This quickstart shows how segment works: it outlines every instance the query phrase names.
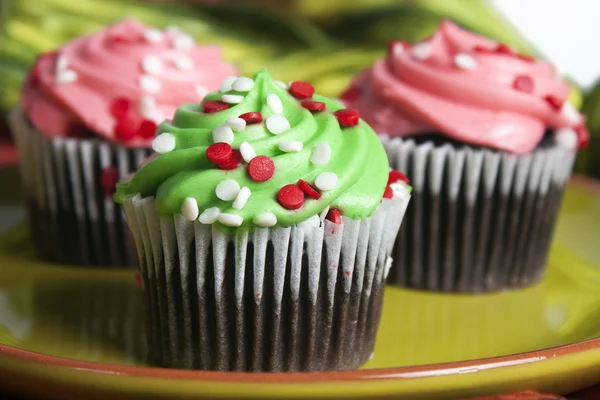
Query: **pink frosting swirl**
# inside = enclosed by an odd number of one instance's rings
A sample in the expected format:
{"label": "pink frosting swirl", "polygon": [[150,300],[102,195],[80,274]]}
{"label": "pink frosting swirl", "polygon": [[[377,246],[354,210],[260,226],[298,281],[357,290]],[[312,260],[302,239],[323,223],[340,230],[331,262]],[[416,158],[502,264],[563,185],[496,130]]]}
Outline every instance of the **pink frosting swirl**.
{"label": "pink frosting swirl", "polygon": [[136,20],[127,19],[90,35],[75,39],[58,51],[41,55],[31,71],[22,91],[21,103],[28,116],[39,130],[50,136],[72,136],[82,126],[107,140],[116,141],[129,147],[150,147],[153,135],[153,126],[166,118],[171,118],[177,107],[184,103],[201,101],[206,93],[218,89],[220,83],[225,77],[236,74],[236,68],[223,61],[220,50],[217,46],[198,47],[191,36],[175,28],[164,31],[148,27]]}
{"label": "pink frosting swirl", "polygon": [[504,150],[517,154],[533,151],[541,140],[546,129],[575,128],[581,144],[586,135],[583,118],[567,100],[570,90],[569,85],[561,79],[552,65],[529,57],[517,54],[508,47],[461,29],[451,22],[444,21],[429,41],[411,46],[398,42],[392,44],[387,58],[379,61],[371,68],[358,75],[352,85],[341,97],[344,101],[361,112],[361,116],[378,132],[396,136],[405,136],[436,131],[456,141]]}

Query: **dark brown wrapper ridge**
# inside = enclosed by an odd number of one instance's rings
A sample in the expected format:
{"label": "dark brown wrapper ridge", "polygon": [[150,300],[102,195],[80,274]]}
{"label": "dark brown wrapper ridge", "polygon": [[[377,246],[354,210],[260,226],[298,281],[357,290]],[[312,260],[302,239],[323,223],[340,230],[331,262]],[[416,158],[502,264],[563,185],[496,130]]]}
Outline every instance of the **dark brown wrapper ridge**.
{"label": "dark brown wrapper ridge", "polygon": [[565,187],[573,164],[575,151],[548,142],[530,155],[520,156],[504,154],[495,151],[448,145],[436,146],[427,142],[418,144],[411,140],[384,137],[383,142],[393,168],[405,171],[413,186],[413,198],[407,212],[406,220],[400,230],[393,255],[395,263],[390,272],[388,283],[414,288],[447,292],[487,292],[526,286],[537,282],[544,274],[553,232]]}

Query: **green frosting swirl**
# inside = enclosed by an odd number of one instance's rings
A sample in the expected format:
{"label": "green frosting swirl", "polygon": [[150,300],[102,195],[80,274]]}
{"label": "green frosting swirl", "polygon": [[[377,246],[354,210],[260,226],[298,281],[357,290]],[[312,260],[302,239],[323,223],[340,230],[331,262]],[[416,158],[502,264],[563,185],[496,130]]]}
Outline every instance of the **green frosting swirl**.
{"label": "green frosting swirl", "polygon": [[[155,196],[158,213],[165,216],[180,213],[182,203],[188,196],[196,199],[200,212],[211,207],[217,207],[223,212],[243,216],[243,226],[252,227],[254,216],[267,212],[275,214],[278,226],[291,226],[318,214],[328,206],[339,209],[343,215],[352,218],[368,217],[381,201],[388,177],[389,165],[383,146],[371,128],[362,120],[354,127],[341,127],[333,112],[344,107],[334,101],[315,94],[312,99],[326,103],[327,109],[320,112],[312,112],[304,108],[288,91],[273,81],[265,68],[253,76],[254,86],[248,93],[230,92],[246,96],[242,101],[226,110],[208,114],[202,112],[202,105],[186,104],[178,109],[172,121],[167,121],[159,126],[157,134],[169,132],[177,139],[175,149],[155,158],[144,166],[127,182],[123,181],[118,184],[115,199],[119,203],[125,203],[129,197],[139,194],[143,197]],[[213,143],[212,130],[229,118],[238,117],[245,112],[262,112],[263,123],[249,125],[241,132],[236,132],[232,147],[237,150],[244,141],[249,142],[257,154],[269,156],[275,163],[275,173],[267,182],[256,182],[249,177],[246,163],[231,171],[221,170],[207,159],[206,150]],[[307,196],[304,205],[298,210],[287,210],[277,201],[277,194],[282,187],[302,179],[314,186],[315,179],[321,172],[332,172],[338,175],[337,185],[331,191],[323,191],[318,201]],[[224,179],[235,179],[241,187],[247,186],[253,193],[242,210],[233,209],[231,201],[223,201],[216,196],[215,187]],[[264,122],[272,113],[265,98],[272,93],[278,94],[284,109],[283,114],[289,121],[292,128],[278,135],[268,132]],[[325,165],[315,165],[310,160],[316,144],[327,142],[331,148],[331,157]],[[301,141],[304,148],[298,152],[282,152],[278,146],[281,141]],[[223,93],[213,92],[204,101],[219,100]]]}

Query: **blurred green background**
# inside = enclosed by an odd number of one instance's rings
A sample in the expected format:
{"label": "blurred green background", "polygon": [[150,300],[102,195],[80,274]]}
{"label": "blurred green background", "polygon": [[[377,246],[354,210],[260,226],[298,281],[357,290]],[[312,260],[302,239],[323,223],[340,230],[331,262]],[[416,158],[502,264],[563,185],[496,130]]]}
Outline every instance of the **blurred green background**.
{"label": "blurred green background", "polygon": [[[177,25],[194,36],[199,43],[220,43],[223,47],[225,57],[237,64],[243,74],[250,74],[263,65],[267,65],[273,75],[282,80],[299,79],[311,81],[323,95],[337,96],[355,74],[383,55],[388,41],[394,38],[415,41],[428,37],[444,17],[450,19],[462,26],[518,48],[522,52],[539,56],[534,46],[528,42],[486,0],[226,0],[167,1],[156,0],[0,0],[0,30],[0,108],[5,111],[18,101],[20,87],[27,70],[39,52],[55,48],[73,37],[96,30],[104,25],[126,17],[136,17],[146,23],[159,27]],[[597,85],[591,92],[582,94],[576,86],[570,100],[586,113],[592,138],[589,147],[578,156],[576,171],[600,177],[600,113],[593,113],[600,105],[600,89]]]}

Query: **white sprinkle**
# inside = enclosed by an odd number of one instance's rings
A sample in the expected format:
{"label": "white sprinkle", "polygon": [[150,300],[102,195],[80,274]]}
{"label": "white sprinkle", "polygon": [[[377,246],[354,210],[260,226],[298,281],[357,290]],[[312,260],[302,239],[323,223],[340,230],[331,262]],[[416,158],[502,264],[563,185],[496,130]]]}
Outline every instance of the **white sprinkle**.
{"label": "white sprinkle", "polygon": [[329,144],[325,142],[321,142],[315,146],[312,157],[311,158],[311,162],[316,165],[323,165],[330,161],[331,153],[331,148]]}
{"label": "white sprinkle", "polygon": [[303,147],[303,143],[299,141],[285,141],[279,143],[279,149],[284,152],[297,152],[301,151]]}
{"label": "white sprinkle", "polygon": [[215,127],[212,133],[213,140],[215,143],[224,142],[229,144],[233,143],[234,139],[234,134],[232,128],[225,124],[220,124]]}
{"label": "white sprinkle", "polygon": [[160,91],[162,87],[162,86],[161,82],[155,77],[150,75],[142,75],[139,79],[139,84],[142,90],[149,93],[156,93]]}
{"label": "white sprinkle", "polygon": [[225,201],[233,201],[237,196],[240,191],[240,185],[235,180],[231,179],[225,179],[218,184],[215,191],[218,198]]}
{"label": "white sprinkle", "polygon": [[165,30],[166,32],[172,34],[176,34],[181,32],[181,30],[178,26],[174,25],[170,25],[165,28]]}
{"label": "white sprinkle", "polygon": [[146,40],[151,43],[156,43],[162,40],[163,36],[163,34],[159,29],[153,28],[149,28],[144,31],[143,35]]}
{"label": "white sprinkle", "polygon": [[140,98],[139,107],[139,111],[142,116],[147,119],[151,118],[151,116],[155,114],[157,110],[156,106],[156,102],[153,96],[147,94],[143,94]]}
{"label": "white sprinkle", "polygon": [[56,72],[61,72],[59,71],[63,70],[67,69],[68,65],[68,61],[65,55],[59,54],[56,60],[56,64],[55,66]]}
{"label": "white sprinkle", "polygon": [[272,93],[268,95],[267,96],[266,101],[268,106],[274,114],[283,114],[283,105],[280,98],[276,94]]}
{"label": "white sprinkle", "polygon": [[199,210],[197,202],[193,197],[186,197],[182,203],[181,208],[181,213],[185,219],[189,221],[193,221],[197,219],[199,214]]}
{"label": "white sprinkle", "polygon": [[165,121],[166,119],[164,115],[160,110],[156,109],[152,114],[147,117],[147,119],[151,120],[157,124],[157,125]]}
{"label": "white sprinkle", "polygon": [[412,53],[414,57],[420,60],[424,60],[428,58],[431,54],[431,48],[430,44],[426,42],[422,42],[422,43],[417,44],[412,47]]}
{"label": "white sprinkle", "polygon": [[242,156],[244,160],[248,163],[255,157],[257,156],[257,154],[249,143],[245,141],[246,142],[242,142],[239,149]]}
{"label": "white sprinkle", "polygon": [[195,44],[195,41],[193,37],[187,34],[183,33],[177,35],[174,39],[173,43],[173,47],[178,50],[188,50],[193,48]]}
{"label": "white sprinkle", "polygon": [[284,116],[280,115],[272,115],[267,118],[265,123],[268,130],[272,133],[277,135],[282,133],[290,129],[290,124],[288,120]]}
{"label": "white sprinkle", "polygon": [[473,70],[477,68],[477,63],[475,59],[469,55],[468,54],[460,53],[455,56],[454,61],[455,64],[458,68],[466,70]]}
{"label": "white sprinkle", "polygon": [[334,189],[338,181],[338,177],[335,173],[331,172],[324,172],[319,174],[315,180],[315,186],[319,189],[323,191],[328,191]]}
{"label": "white sprinkle", "polygon": [[396,197],[402,197],[406,196],[409,192],[408,191],[408,185],[401,181],[400,181],[390,184],[390,186],[393,192],[393,196]]}
{"label": "white sprinkle", "polygon": [[283,82],[279,80],[274,80],[274,82],[275,84],[283,89],[287,90],[288,89],[288,85]]}
{"label": "white sprinkle", "polygon": [[392,54],[394,57],[398,57],[404,53],[404,46],[401,42],[397,42],[393,45],[392,50]]}
{"label": "white sprinkle", "polygon": [[173,60],[174,63],[177,68],[182,71],[188,71],[194,68],[194,61],[190,58],[184,55],[177,55]]}
{"label": "white sprinkle", "polygon": [[219,222],[227,226],[237,227],[241,225],[243,222],[243,218],[239,215],[227,213],[221,213],[218,217]]}
{"label": "white sprinkle", "polygon": [[143,58],[141,63],[143,71],[148,74],[154,75],[159,74],[163,71],[163,66],[162,62],[158,56],[154,55],[148,55]]}
{"label": "white sprinkle", "polygon": [[251,191],[248,187],[244,187],[242,188],[241,188],[232,205],[233,209],[241,210],[246,204],[251,195]]}
{"label": "white sprinkle", "polygon": [[235,76],[228,76],[230,77],[226,77],[222,82],[220,86],[220,91],[224,93],[232,90],[232,88],[233,82],[238,78]]}
{"label": "white sprinkle", "polygon": [[172,134],[165,132],[155,137],[152,143],[152,149],[157,153],[162,154],[167,153],[175,149],[176,143],[176,139]]}
{"label": "white sprinkle", "polygon": [[217,207],[213,207],[206,209],[200,214],[199,219],[198,219],[200,223],[205,224],[213,224],[217,220],[220,213],[220,209]]}
{"label": "white sprinkle", "polygon": [[68,69],[64,69],[66,70],[62,70],[58,71],[56,79],[58,84],[67,84],[75,82],[78,80],[78,75],[74,70]]}
{"label": "white sprinkle", "polygon": [[314,215],[310,217],[305,221],[305,222],[316,228],[320,227],[321,223],[321,221],[318,215]]}
{"label": "white sprinkle", "polygon": [[251,78],[245,77],[239,77],[234,81],[232,85],[232,89],[239,92],[246,92],[250,91],[253,87],[254,86],[254,82]]}
{"label": "white sprinkle", "polygon": [[201,85],[197,85],[196,88],[196,94],[197,94],[199,98],[203,99],[206,95],[208,92],[208,91],[205,87]]}
{"label": "white sprinkle", "polygon": [[226,121],[227,125],[231,127],[233,131],[238,132],[242,131],[244,130],[246,126],[246,122],[244,119],[237,117],[231,117],[233,118],[228,118]]}
{"label": "white sprinkle", "polygon": [[273,213],[269,212],[265,212],[258,215],[254,218],[253,222],[257,225],[263,227],[270,227],[276,225],[277,221],[276,217]]}
{"label": "white sprinkle", "polygon": [[221,100],[226,103],[231,104],[238,104],[243,101],[244,97],[245,96],[240,95],[230,94],[224,94],[221,96]]}
{"label": "white sprinkle", "polygon": [[324,221],[330,209],[330,206],[326,206],[321,212],[319,216],[319,217],[322,223]]}
{"label": "white sprinkle", "polygon": [[569,101],[565,101],[561,109],[561,114],[567,119],[569,123],[574,125],[578,124],[581,120],[582,116],[577,110]]}
{"label": "white sprinkle", "polygon": [[555,140],[558,145],[564,148],[571,149],[576,148],[578,144],[578,138],[577,134],[573,129],[569,128],[558,129],[555,133]]}
{"label": "white sprinkle", "polygon": [[384,268],[384,279],[387,279],[388,275],[392,265],[393,261],[392,257],[388,256],[385,263]]}

